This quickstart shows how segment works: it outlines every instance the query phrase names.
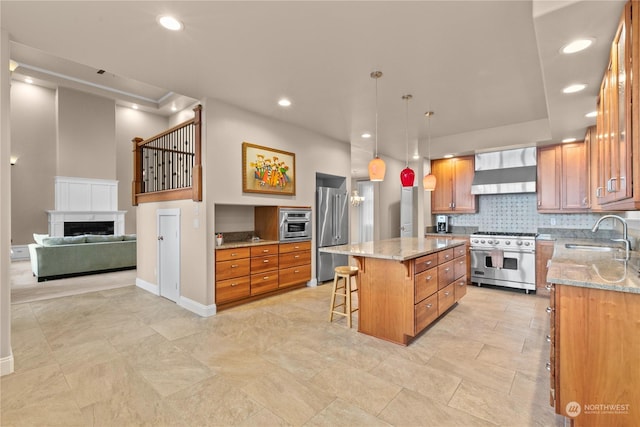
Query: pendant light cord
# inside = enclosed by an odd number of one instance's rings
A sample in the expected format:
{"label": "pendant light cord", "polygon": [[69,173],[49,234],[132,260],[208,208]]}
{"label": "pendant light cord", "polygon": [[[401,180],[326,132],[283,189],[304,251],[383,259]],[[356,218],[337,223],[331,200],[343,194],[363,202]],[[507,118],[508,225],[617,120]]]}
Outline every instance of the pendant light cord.
{"label": "pendant light cord", "polygon": [[408,161],[409,155],[408,157],[409,139],[408,127],[409,107],[409,100],[412,99],[412,95],[408,94],[402,97],[406,102],[405,121],[406,147],[405,166],[408,167]]}

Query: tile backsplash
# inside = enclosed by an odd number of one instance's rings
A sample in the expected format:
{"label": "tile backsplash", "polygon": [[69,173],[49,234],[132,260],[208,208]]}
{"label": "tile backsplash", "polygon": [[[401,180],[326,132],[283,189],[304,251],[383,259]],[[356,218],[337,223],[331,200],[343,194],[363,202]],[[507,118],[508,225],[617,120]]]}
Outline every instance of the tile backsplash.
{"label": "tile backsplash", "polygon": [[[579,229],[590,229],[602,214],[595,213],[571,214],[542,214],[537,212],[537,198],[535,193],[526,194],[482,195],[478,197],[478,212],[474,214],[466,214],[452,215],[452,226],[469,227],[476,227],[481,231],[530,232],[538,232],[538,228]],[[613,229],[612,221],[605,221],[600,229]]]}

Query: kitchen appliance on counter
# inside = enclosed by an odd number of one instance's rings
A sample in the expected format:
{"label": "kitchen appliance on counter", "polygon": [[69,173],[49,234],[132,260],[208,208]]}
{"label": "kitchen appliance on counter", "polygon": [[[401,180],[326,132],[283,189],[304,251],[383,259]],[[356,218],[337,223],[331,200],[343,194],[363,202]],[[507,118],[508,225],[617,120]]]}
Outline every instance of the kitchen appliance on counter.
{"label": "kitchen appliance on counter", "polygon": [[437,215],[436,218],[436,232],[439,233],[450,233],[451,231],[451,222],[450,217],[449,217],[445,215]]}
{"label": "kitchen appliance on counter", "polygon": [[538,233],[496,232],[477,232],[470,235],[471,273],[471,282],[480,286],[484,284],[523,289],[528,293],[536,288],[536,281],[535,272],[536,268],[535,255],[535,240]]}
{"label": "kitchen appliance on counter", "polygon": [[[317,248],[320,248],[348,244],[348,196],[346,191],[338,188],[322,187],[317,187],[317,211],[316,215],[317,221]],[[348,256],[328,253],[323,253],[317,250],[317,264],[316,266],[318,283],[324,282],[333,279],[335,266],[348,265]]]}

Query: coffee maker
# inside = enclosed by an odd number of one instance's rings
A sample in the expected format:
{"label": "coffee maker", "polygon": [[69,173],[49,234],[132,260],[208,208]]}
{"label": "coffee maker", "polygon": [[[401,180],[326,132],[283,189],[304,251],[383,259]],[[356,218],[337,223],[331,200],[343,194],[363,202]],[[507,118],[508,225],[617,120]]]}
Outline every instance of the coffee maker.
{"label": "coffee maker", "polygon": [[436,229],[437,233],[450,233],[450,219],[448,216],[444,215],[437,215],[436,218]]}

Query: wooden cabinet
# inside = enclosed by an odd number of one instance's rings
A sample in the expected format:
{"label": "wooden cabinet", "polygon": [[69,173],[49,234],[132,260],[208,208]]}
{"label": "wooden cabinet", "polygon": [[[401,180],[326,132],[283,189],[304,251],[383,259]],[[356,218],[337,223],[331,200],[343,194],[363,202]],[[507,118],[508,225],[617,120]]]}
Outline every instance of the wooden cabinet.
{"label": "wooden cabinet", "polygon": [[471,194],[471,185],[473,181],[475,160],[473,156],[465,156],[449,159],[440,159],[431,161],[431,170],[436,179],[436,187],[431,196],[431,209],[432,213],[477,213],[476,201],[477,197]]}
{"label": "wooden cabinet", "polygon": [[297,242],[282,244],[279,245],[279,288],[284,288],[307,282],[311,279],[311,241]]}
{"label": "wooden cabinet", "polygon": [[597,103],[596,137],[597,167],[597,184],[593,185],[597,199],[596,209],[607,210],[640,210],[640,169],[637,164],[640,157],[640,121],[631,118],[638,116],[638,105],[640,105],[640,82],[634,77],[640,75],[640,2],[630,0],[624,8],[615,37],[611,46],[609,62],[604,74]]}
{"label": "wooden cabinet", "polygon": [[311,279],[311,241],[280,244],[257,245],[230,249],[216,249],[216,267],[215,278],[216,302],[218,309],[222,309],[246,302],[291,288],[303,286]]}
{"label": "wooden cabinet", "polygon": [[546,281],[548,266],[548,262],[552,259],[554,248],[554,241],[548,240],[537,240],[536,243],[536,295],[548,295],[550,292],[546,289],[547,281]]}
{"label": "wooden cabinet", "polygon": [[553,288],[549,311],[551,316],[549,365],[551,384],[550,400],[557,414],[572,417],[572,427],[607,426],[637,426],[640,419],[640,345],[638,338],[638,314],[640,310],[640,294],[556,284]]}
{"label": "wooden cabinet", "polygon": [[589,185],[587,163],[587,150],[584,142],[577,142],[558,145],[539,147],[537,151],[537,195],[538,199],[537,206],[538,211],[546,213],[557,212],[580,212],[587,211],[589,207],[587,194]]}

